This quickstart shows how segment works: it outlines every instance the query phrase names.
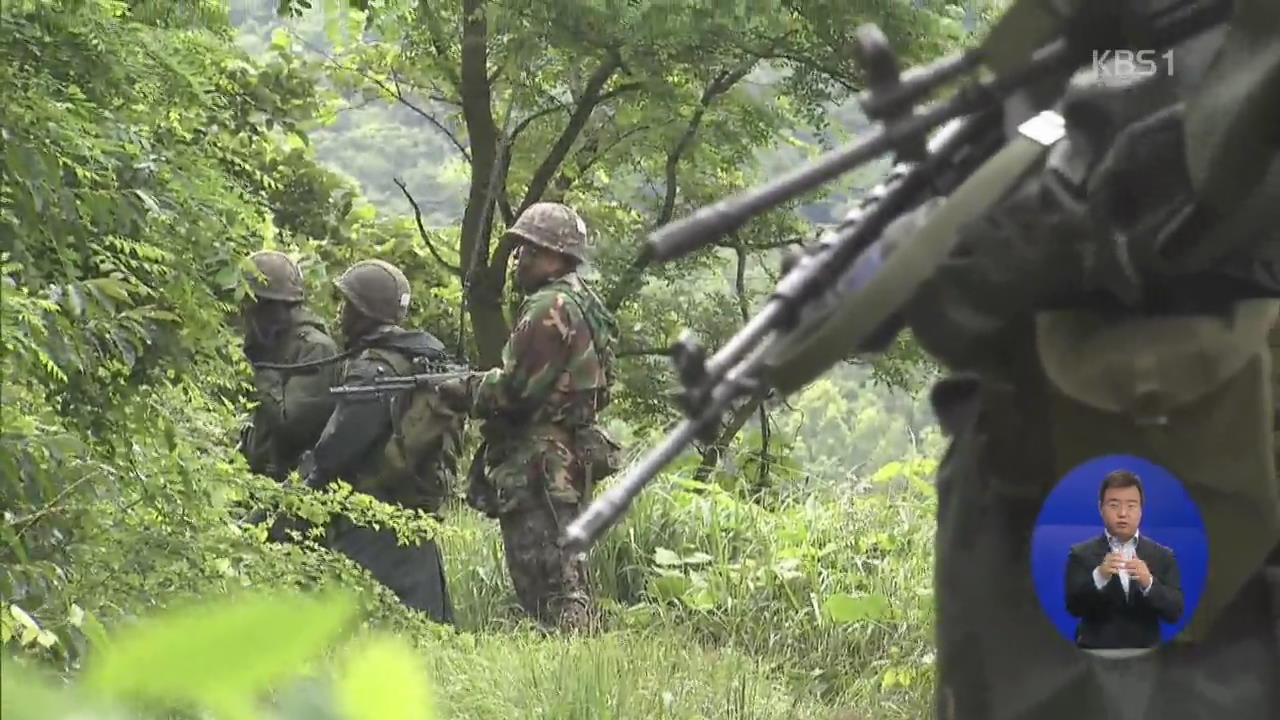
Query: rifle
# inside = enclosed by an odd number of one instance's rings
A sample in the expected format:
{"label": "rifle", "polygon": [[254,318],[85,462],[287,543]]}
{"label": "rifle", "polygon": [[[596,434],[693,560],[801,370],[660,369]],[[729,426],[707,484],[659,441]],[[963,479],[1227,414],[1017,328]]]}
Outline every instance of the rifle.
{"label": "rifle", "polygon": [[[868,117],[881,123],[881,130],[864,141],[831,152],[771,182],[700,209],[688,217],[659,229],[648,238],[641,256],[661,262],[687,255],[741,226],[747,220],[886,153],[894,152],[898,162],[887,180],[817,245],[790,261],[768,303],[711,358],[688,330],[676,342],[672,354],[682,388],[678,401],[686,417],[655,447],[566,528],[559,542],[569,550],[583,551],[616,522],[646,485],[691,442],[713,438],[724,412],[737,400],[770,390],[791,393],[849,354],[878,351],[901,329],[899,310],[951,251],[958,228],[982,216],[1033,170],[1065,132],[1064,118],[1051,110],[1073,73],[1101,51],[1138,43],[1159,52],[1228,20],[1233,9],[1230,0],[1175,0],[1132,4],[1110,0],[1078,0],[1069,15],[1058,15],[1047,0],[1022,0],[1007,12],[980,47],[904,73],[875,25],[860,27],[855,40],[870,89],[859,101]],[[884,230],[896,219],[931,202],[941,203],[920,229],[904,237],[884,238]],[[970,80],[950,97],[917,111],[916,104],[949,82],[982,68],[992,72],[992,80]],[[926,132],[941,127],[926,143]]]}
{"label": "rifle", "polygon": [[366,384],[334,386],[330,388],[330,393],[335,396],[354,400],[373,400],[387,396],[411,391],[421,387],[429,387],[452,380],[469,378],[479,373],[465,367],[445,364],[440,366],[439,371],[399,376],[376,377]]}

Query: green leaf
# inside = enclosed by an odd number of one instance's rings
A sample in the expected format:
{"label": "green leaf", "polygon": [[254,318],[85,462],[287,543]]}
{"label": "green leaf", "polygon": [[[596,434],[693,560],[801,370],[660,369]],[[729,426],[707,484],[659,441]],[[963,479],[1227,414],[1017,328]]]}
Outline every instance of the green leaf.
{"label": "green leaf", "polygon": [[41,647],[49,648],[58,643],[57,635],[50,631],[41,629],[36,636],[36,640]]}
{"label": "green leaf", "polygon": [[245,699],[292,673],[323,650],[352,616],[355,607],[349,596],[337,595],[320,599],[263,595],[247,595],[171,610],[144,621],[116,639],[84,677],[87,686],[105,694],[124,698],[197,703],[223,708],[237,707]]}
{"label": "green leaf", "polygon": [[689,591],[693,584],[691,579],[677,572],[664,571],[661,575],[652,580],[651,592],[656,599],[663,602],[673,600],[681,597]]}
{"label": "green leaf", "polygon": [[83,616],[83,622],[81,628],[90,643],[91,647],[100,651],[108,647],[109,643],[108,635],[106,629],[94,614],[88,611],[84,611]]}
{"label": "green leaf", "polygon": [[288,32],[282,27],[278,27],[272,31],[270,42],[271,47],[280,50],[284,50],[290,48],[290,37]]}
{"label": "green leaf", "polygon": [[853,596],[846,594],[835,594],[828,597],[824,604],[825,612],[837,623],[851,623],[866,620],[877,620],[885,616],[889,608],[888,601],[881,595]]}
{"label": "green leaf", "polygon": [[666,548],[658,547],[654,553],[654,560],[658,565],[667,566],[677,566],[682,564],[680,557],[672,551]]}
{"label": "green leaf", "polygon": [[702,586],[691,590],[683,595],[682,599],[686,605],[693,609],[703,611],[708,611],[712,609],[716,606],[717,597],[708,587]]}
{"label": "green leaf", "polygon": [[115,278],[107,277],[102,277],[85,281],[85,285],[107,297],[116,300],[124,302],[128,302],[130,297],[127,285],[123,282]]}
{"label": "green leaf", "polygon": [[11,616],[25,628],[39,632],[40,628],[37,622],[24,610],[16,604],[10,604],[9,609]]}
{"label": "green leaf", "polygon": [[161,214],[162,210],[155,198],[145,191],[140,189],[133,189],[132,193],[136,195],[143,203],[149,211],[155,214]]}
{"label": "green leaf", "polygon": [[420,658],[405,644],[389,637],[374,637],[357,646],[349,654],[336,684],[336,700],[345,717],[351,720],[434,720],[438,717],[431,688],[426,679],[425,671]]}

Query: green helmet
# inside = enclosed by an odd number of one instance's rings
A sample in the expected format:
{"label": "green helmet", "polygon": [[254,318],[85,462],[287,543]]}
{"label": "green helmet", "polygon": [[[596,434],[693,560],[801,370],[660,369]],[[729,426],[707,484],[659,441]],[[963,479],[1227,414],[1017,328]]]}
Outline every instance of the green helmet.
{"label": "green helmet", "polygon": [[410,285],[405,275],[396,266],[381,260],[363,260],[354,264],[335,281],[335,285],[352,304],[365,315],[372,319],[387,323],[398,323],[406,316],[411,296]]}
{"label": "green helmet", "polygon": [[574,210],[563,204],[550,202],[540,202],[531,205],[524,211],[509,230],[508,234],[537,245],[569,256],[581,261],[586,260],[587,229],[584,221]]}
{"label": "green helmet", "polygon": [[289,302],[301,302],[304,298],[303,282],[299,268],[288,256],[281,252],[269,250],[254,252],[249,258],[257,269],[257,273],[247,273],[246,279],[253,293],[256,298]]}

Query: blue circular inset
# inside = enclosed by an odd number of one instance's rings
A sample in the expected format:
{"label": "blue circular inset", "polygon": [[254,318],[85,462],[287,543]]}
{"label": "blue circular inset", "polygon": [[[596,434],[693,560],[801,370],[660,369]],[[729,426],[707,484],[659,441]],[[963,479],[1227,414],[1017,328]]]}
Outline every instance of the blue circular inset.
{"label": "blue circular inset", "polygon": [[1061,635],[1074,644],[1079,619],[1068,612],[1065,599],[1067,559],[1072,546],[1105,535],[1097,494],[1105,475],[1113,470],[1129,470],[1140,477],[1144,499],[1138,535],[1173,550],[1178,569],[1183,600],[1182,613],[1175,623],[1160,621],[1161,642],[1170,641],[1193,617],[1206,579],[1208,558],[1207,535],[1197,506],[1180,482],[1165,469],[1140,457],[1128,455],[1108,455],[1086,461],[1068,472],[1047,497],[1037,519],[1031,542],[1031,564],[1034,586],[1042,607]]}

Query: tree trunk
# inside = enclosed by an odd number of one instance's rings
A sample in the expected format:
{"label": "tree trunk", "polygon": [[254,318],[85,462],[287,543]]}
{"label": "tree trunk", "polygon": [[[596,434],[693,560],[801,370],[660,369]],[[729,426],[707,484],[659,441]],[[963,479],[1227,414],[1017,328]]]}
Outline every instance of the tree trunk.
{"label": "tree trunk", "polygon": [[508,333],[507,324],[500,305],[506,274],[495,278],[487,271],[496,180],[495,175],[499,170],[499,149],[501,138],[492,114],[492,94],[487,65],[487,20],[484,13],[485,0],[464,0],[464,19],[461,52],[460,93],[471,153],[471,168],[468,199],[462,222],[460,248],[464,264],[464,301],[471,319],[480,368],[489,368],[499,365],[502,346]]}

